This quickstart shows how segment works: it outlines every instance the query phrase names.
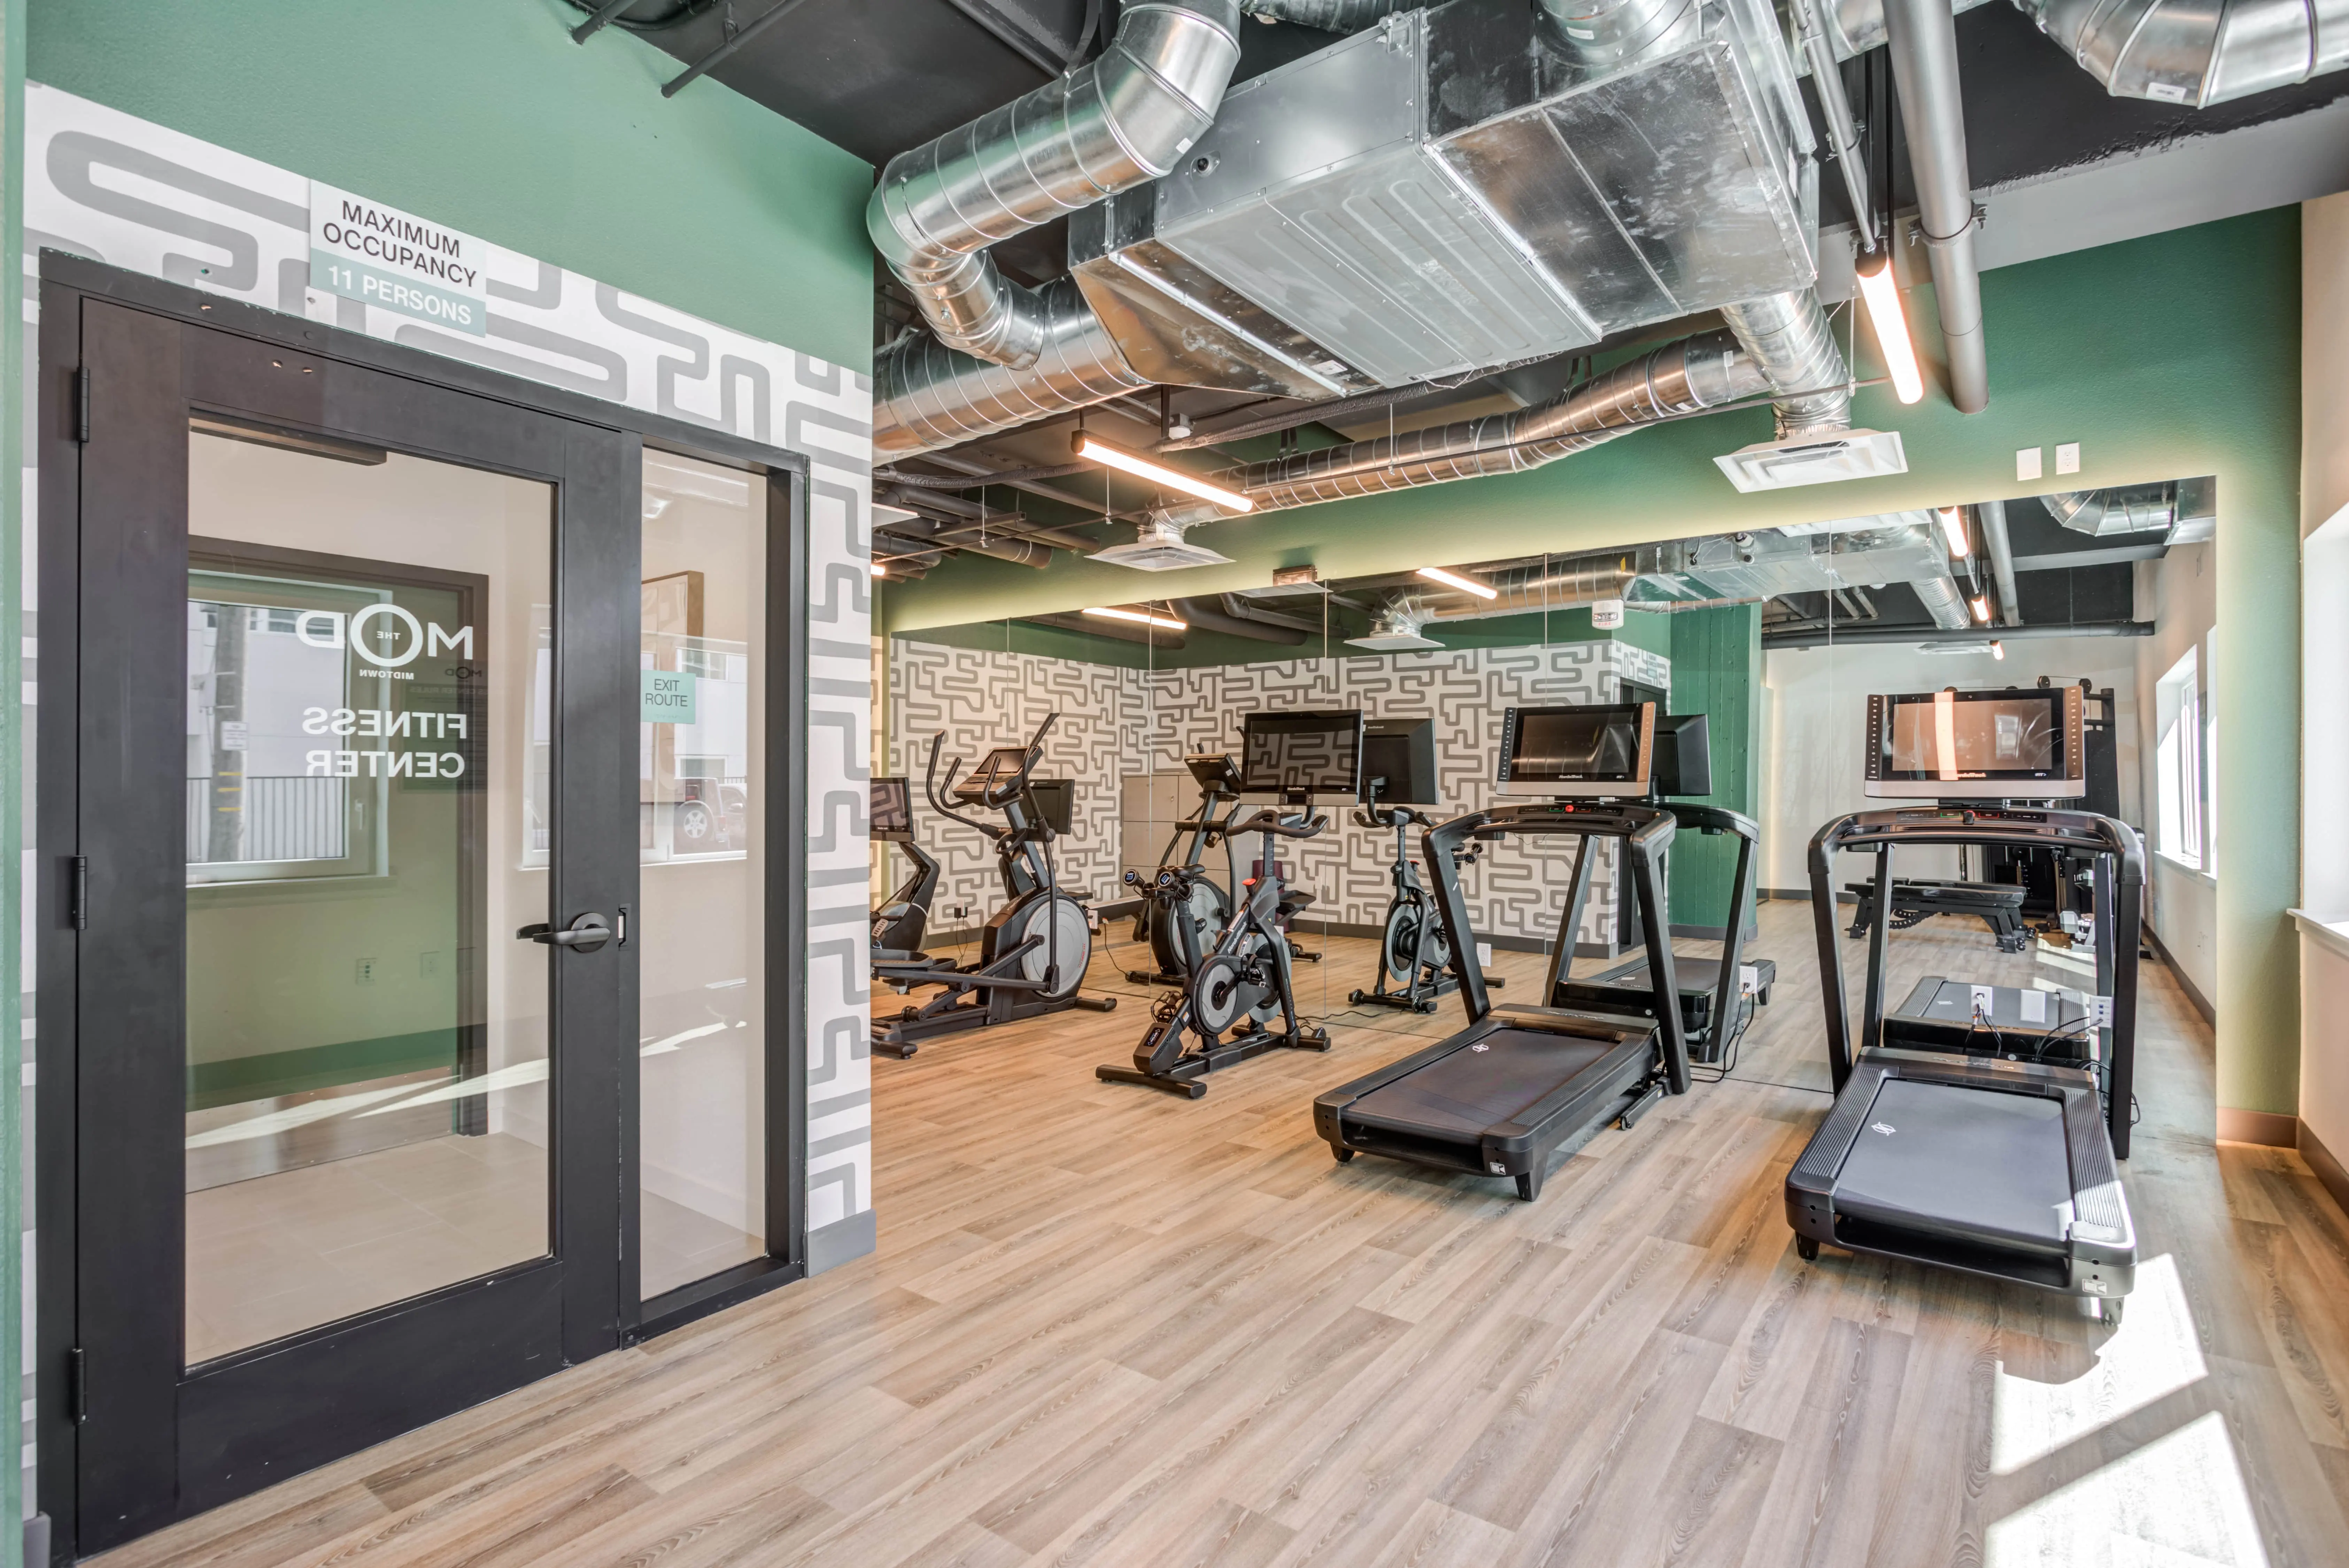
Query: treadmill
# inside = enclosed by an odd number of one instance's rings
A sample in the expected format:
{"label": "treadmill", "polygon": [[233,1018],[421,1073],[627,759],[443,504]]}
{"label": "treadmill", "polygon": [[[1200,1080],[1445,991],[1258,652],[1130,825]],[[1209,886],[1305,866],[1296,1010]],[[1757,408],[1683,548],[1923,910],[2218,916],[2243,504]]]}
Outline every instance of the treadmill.
{"label": "treadmill", "polygon": [[[1870,697],[1868,794],[1934,797],[1915,805],[1838,816],[1814,836],[1808,860],[1836,1104],[1787,1176],[1785,1202],[1802,1257],[1815,1259],[1823,1244],[1966,1272],[2074,1297],[2085,1315],[2116,1323],[2135,1275],[2137,1239],[2116,1164],[2129,1150],[2144,856],[2136,830],[2110,816],[2032,806],[2030,802],[2080,795],[2079,692],[2074,689]],[[2094,861],[2097,906],[2095,990],[2065,1016],[2061,999],[2030,1003],[2020,989],[1928,977],[1895,1019],[1885,1005],[1889,921],[1871,925],[1857,1051],[1851,1030],[1833,888],[1838,853],[1872,853],[1879,909],[1891,889],[1896,850],[1968,845],[2054,850]],[[1963,1021],[1943,1015],[1962,993]]]}
{"label": "treadmill", "polygon": [[[1675,955],[1682,1027],[1692,1064],[1726,1068],[1758,1005],[1767,1005],[1776,972],[1773,961],[1744,957],[1745,929],[1757,902],[1759,826],[1737,812],[1667,798],[1712,794],[1707,718],[1702,714],[1659,716],[1651,785],[1655,801],[1671,813],[1681,832],[1733,836],[1739,843],[1723,951],[1718,957]],[[1655,994],[1645,955],[1635,956],[1593,976],[1571,977],[1572,941],[1556,943],[1543,992],[1551,1006],[1653,1016]],[[1591,876],[1591,857],[1587,844],[1576,865],[1563,931],[1578,934]],[[1733,1021],[1724,1033],[1712,1029],[1716,1016]]]}
{"label": "treadmill", "polygon": [[[1537,1199],[1552,1156],[1581,1146],[1610,1122],[1627,1130],[1665,1094],[1685,1094],[1691,1083],[1687,1046],[1678,1007],[1651,1019],[1554,1006],[1493,1004],[1479,965],[1458,966],[1468,1028],[1316,1098],[1314,1127],[1341,1164],[1364,1151],[1437,1168],[1512,1179],[1521,1199]],[[1667,993],[1678,991],[1661,869],[1677,826],[1671,812],[1647,803],[1653,755],[1655,703],[1508,711],[1505,720],[1497,792],[1552,798],[1471,813],[1425,832],[1422,850],[1454,954],[1475,953],[1476,940],[1460,885],[1456,856],[1472,840],[1539,835],[1582,838],[1614,838],[1625,845],[1651,966]],[[1557,940],[1570,945],[1574,929],[1562,925]]]}

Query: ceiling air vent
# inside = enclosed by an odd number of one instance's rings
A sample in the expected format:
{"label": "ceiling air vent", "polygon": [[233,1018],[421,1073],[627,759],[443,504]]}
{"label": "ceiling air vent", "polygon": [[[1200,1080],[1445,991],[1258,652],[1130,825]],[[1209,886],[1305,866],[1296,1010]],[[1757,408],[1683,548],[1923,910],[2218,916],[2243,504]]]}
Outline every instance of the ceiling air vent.
{"label": "ceiling air vent", "polygon": [[1371,627],[1365,635],[1346,639],[1347,645],[1381,652],[1439,649],[1444,645],[1420,634],[1424,611],[1408,604],[1384,606],[1374,612]]}
{"label": "ceiling air vent", "polygon": [[1102,549],[1089,556],[1093,560],[1145,571],[1162,571],[1228,563],[1230,558],[1203,545],[1185,541],[1183,529],[1169,523],[1152,521],[1138,524],[1136,542]]}
{"label": "ceiling air vent", "polygon": [[1837,432],[1816,432],[1772,442],[1757,443],[1715,458],[1714,462],[1740,492],[1748,493],[1901,473],[1908,470],[1899,433],[1854,429]]}

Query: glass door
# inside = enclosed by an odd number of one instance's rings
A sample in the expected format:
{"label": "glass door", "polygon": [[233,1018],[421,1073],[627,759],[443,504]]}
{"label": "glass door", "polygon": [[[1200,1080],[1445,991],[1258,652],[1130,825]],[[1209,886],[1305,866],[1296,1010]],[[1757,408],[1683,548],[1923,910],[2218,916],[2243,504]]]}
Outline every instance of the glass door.
{"label": "glass door", "polygon": [[[75,1345],[70,1353],[79,1551],[90,1552],[488,1397],[619,1343],[622,1108],[634,1095],[636,950],[627,943],[646,803],[628,783],[653,683],[639,671],[640,551],[632,437],[98,300],[80,299],[78,333],[88,423],[77,471],[79,579],[66,622],[75,640],[75,840],[65,881],[74,977]],[[658,834],[681,859],[716,857],[752,823],[727,811],[736,709],[727,639],[685,628],[646,666],[700,677],[701,723],[660,737]]]}

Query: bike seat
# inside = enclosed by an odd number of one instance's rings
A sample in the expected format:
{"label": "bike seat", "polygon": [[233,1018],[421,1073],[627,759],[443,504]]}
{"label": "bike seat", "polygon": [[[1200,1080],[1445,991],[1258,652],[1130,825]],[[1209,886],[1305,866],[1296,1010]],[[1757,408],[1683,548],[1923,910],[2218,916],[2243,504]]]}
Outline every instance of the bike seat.
{"label": "bike seat", "polygon": [[1316,900],[1316,896],[1310,890],[1286,890],[1277,903],[1277,910],[1284,916],[1311,906]]}
{"label": "bike seat", "polygon": [[1308,823],[1295,824],[1283,821],[1278,812],[1267,808],[1260,810],[1246,821],[1227,826],[1226,834],[1234,837],[1260,833],[1269,833],[1277,836],[1301,839],[1317,836],[1328,828],[1328,816],[1317,815]]}

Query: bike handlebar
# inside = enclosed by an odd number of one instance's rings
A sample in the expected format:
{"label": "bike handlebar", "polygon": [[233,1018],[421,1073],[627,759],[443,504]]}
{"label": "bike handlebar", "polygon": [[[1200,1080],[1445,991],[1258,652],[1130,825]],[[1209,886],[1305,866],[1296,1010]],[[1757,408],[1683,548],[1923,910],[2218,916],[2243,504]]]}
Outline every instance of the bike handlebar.
{"label": "bike handlebar", "polygon": [[1270,808],[1262,808],[1244,822],[1226,826],[1226,836],[1234,837],[1253,833],[1269,833],[1278,836],[1300,839],[1318,836],[1330,826],[1327,815],[1317,815],[1306,824],[1290,824],[1283,821],[1278,812]]}

